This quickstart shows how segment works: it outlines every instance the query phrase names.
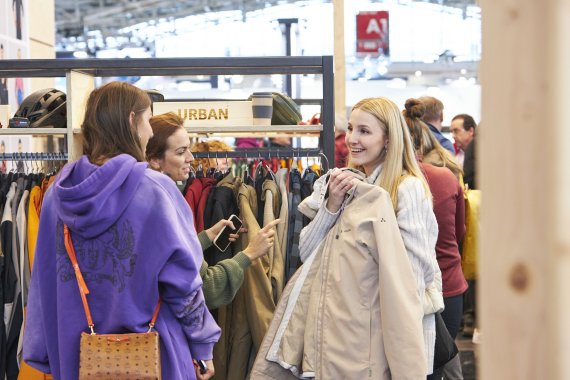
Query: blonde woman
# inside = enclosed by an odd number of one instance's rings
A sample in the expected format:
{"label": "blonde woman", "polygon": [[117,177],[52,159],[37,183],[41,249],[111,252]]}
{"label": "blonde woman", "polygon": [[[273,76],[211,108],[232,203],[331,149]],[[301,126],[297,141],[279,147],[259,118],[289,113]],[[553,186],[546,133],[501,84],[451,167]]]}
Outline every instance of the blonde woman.
{"label": "blonde woman", "polygon": [[[437,237],[437,224],[432,210],[431,193],[417,162],[407,126],[397,106],[387,98],[368,98],[359,102],[353,107],[348,124],[346,142],[349,149],[349,169],[335,169],[317,181],[313,194],[300,204],[299,210],[312,218],[311,223],[301,231],[300,248],[304,265],[292,279],[284,292],[274,320],[257,357],[252,378],[287,378],[291,375],[325,379],[329,378],[420,379],[432,373],[435,338],[434,312],[439,310],[443,302],[437,290],[427,298],[426,288],[433,288],[435,279],[440,275],[435,258],[435,244]],[[303,340],[298,345],[296,337]]]}

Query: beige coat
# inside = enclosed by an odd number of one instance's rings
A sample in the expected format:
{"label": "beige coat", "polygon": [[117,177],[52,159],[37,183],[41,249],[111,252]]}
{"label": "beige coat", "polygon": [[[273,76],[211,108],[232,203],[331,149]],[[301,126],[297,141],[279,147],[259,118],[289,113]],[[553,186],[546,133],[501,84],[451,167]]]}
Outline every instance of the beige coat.
{"label": "beige coat", "polygon": [[[272,321],[255,361],[251,379],[293,379],[297,377],[284,367],[322,379],[425,379],[426,363],[422,325],[423,312],[412,271],[400,233],[389,194],[378,186],[360,182],[355,189],[351,200],[323,242],[306,263],[287,284]],[[267,360],[271,344],[279,348],[269,356],[281,364]],[[306,279],[302,287],[294,286],[304,274]]]}

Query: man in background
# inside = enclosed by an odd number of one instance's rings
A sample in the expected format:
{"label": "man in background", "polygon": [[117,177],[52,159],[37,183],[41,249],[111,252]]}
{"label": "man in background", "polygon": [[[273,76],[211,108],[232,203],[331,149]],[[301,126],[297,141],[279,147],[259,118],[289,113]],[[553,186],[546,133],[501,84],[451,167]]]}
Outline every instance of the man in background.
{"label": "man in background", "polygon": [[441,134],[443,118],[443,111],[444,107],[442,102],[434,97],[428,96],[424,96],[419,98],[425,108],[425,112],[422,119],[428,126],[430,130],[434,135],[443,147],[455,155],[455,150],[451,141]]}
{"label": "man in background", "polygon": [[475,135],[475,131],[476,125],[475,121],[472,116],[465,114],[460,114],[455,116],[452,120],[450,130],[456,146],[457,150],[457,160],[463,168],[465,152],[467,151],[467,148],[474,139]]}

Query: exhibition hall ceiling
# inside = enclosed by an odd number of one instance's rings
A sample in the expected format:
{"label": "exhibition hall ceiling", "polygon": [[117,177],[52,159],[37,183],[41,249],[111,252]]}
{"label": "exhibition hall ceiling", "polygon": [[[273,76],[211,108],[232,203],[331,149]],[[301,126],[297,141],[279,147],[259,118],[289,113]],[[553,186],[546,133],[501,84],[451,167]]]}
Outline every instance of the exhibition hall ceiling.
{"label": "exhibition hall ceiling", "polygon": [[[299,2],[296,0],[157,0],[55,0],[55,5],[57,37],[59,40],[74,37],[80,37],[91,31],[99,30],[105,36],[118,36],[118,30],[143,22],[154,20],[179,18],[192,15],[197,15],[211,12],[240,10],[245,16],[245,13],[276,5]],[[427,2],[466,9],[469,5],[476,5],[478,0],[431,0],[422,2]],[[410,0],[402,0],[397,2],[409,4]],[[371,3],[382,3],[383,1],[371,1]],[[411,0],[417,2],[421,1]]]}

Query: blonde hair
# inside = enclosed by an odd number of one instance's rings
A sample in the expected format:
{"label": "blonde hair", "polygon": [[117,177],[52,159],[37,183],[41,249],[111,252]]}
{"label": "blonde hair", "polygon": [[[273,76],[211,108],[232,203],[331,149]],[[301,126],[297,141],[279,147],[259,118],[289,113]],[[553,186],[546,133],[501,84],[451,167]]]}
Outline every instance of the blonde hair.
{"label": "blonde hair", "polygon": [[[352,112],[357,109],[368,113],[377,119],[387,138],[388,142],[388,148],[385,152],[385,157],[380,175],[376,183],[390,194],[394,209],[397,207],[398,195],[398,187],[403,180],[410,175],[421,180],[427,197],[432,197],[426,180],[418,164],[410,136],[408,128],[398,107],[395,103],[386,98],[379,97],[377,98],[367,98],[360,101],[352,108]],[[349,167],[356,167],[351,164],[351,159],[349,155]]]}
{"label": "blonde hair", "polygon": [[[228,145],[224,142],[220,140],[213,140],[211,141],[206,141],[195,143],[191,148],[191,152],[218,152],[233,151],[233,148]],[[217,163],[216,158],[200,158],[194,160],[191,164],[194,169],[198,169],[201,164],[203,171],[209,170],[207,169],[211,168],[217,168]],[[231,166],[231,161],[232,160],[228,159],[228,166]]]}

